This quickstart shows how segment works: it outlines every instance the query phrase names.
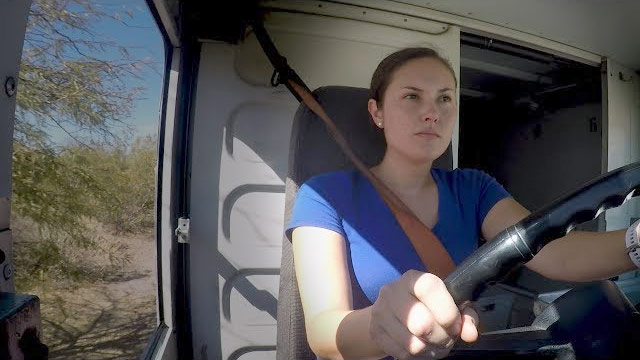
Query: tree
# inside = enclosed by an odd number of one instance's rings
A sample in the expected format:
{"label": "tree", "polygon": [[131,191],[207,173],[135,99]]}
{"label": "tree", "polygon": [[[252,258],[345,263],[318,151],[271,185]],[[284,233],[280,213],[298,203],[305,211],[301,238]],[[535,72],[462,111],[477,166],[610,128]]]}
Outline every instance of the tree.
{"label": "tree", "polygon": [[[114,2],[82,0],[34,0],[30,10],[19,77],[14,143],[13,207],[12,222],[18,223],[27,221],[37,229],[24,249],[54,262],[56,256],[64,257],[60,247],[67,243],[73,246],[96,247],[95,237],[86,219],[118,219],[117,211],[123,202],[113,196],[111,187],[123,181],[107,181],[106,176],[114,176],[85,161],[89,158],[102,161],[112,161],[119,156],[127,162],[130,125],[126,124],[135,100],[143,93],[143,87],[130,85],[131,79],[139,78],[141,69],[154,66],[151,62],[131,55],[130,49],[115,42],[101,38],[97,28],[106,22],[117,22],[124,24],[133,17],[133,11]],[[63,131],[74,141],[70,144],[56,144],[49,134],[54,131]],[[25,240],[26,232],[16,231],[17,240]],[[153,179],[153,172],[144,175]],[[132,230],[125,226],[117,230]],[[148,212],[153,208],[146,206],[144,210]],[[127,194],[120,194],[120,198],[127,198]],[[61,263],[71,260],[60,258]]]}
{"label": "tree", "polygon": [[128,86],[129,79],[138,77],[140,68],[150,65],[148,61],[131,58],[129,49],[112,41],[102,39],[95,28],[106,21],[119,21],[125,23],[123,17],[133,17],[131,10],[120,12],[97,1],[83,0],[35,0],[30,10],[19,77],[20,87],[17,98],[15,141],[34,146],[49,146],[47,130],[60,129],[78,142],[87,145],[96,141],[111,142],[118,139],[117,129],[128,130],[125,120],[131,113],[132,104],[143,88]]}

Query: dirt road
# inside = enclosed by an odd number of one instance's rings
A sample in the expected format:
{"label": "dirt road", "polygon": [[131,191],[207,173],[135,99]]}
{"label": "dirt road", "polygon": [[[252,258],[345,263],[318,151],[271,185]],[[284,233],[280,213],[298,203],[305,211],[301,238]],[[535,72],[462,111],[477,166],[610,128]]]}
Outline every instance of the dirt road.
{"label": "dirt road", "polygon": [[132,260],[130,264],[109,276],[110,281],[77,284],[73,286],[49,285],[42,285],[30,292],[40,296],[43,333],[42,341],[50,348],[50,360],[75,359],[89,360],[100,359],[137,359],[144,349],[149,337],[156,326],[155,244],[152,233],[122,237],[127,244]]}

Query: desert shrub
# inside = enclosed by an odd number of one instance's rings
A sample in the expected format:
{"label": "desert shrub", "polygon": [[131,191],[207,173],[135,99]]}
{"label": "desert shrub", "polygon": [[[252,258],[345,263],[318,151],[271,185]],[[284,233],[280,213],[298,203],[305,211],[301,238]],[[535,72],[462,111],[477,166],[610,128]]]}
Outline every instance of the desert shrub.
{"label": "desert shrub", "polygon": [[18,144],[14,150],[14,158],[12,212],[12,227],[14,231],[15,259],[19,283],[31,278],[43,279],[48,278],[83,280],[103,279],[105,274],[129,261],[122,250],[126,245],[113,237],[105,238],[104,234],[136,233],[150,230],[154,225],[156,142],[152,136],[135,139],[131,146],[103,146],[91,148],[72,146],[62,148],[59,152],[36,150]]}
{"label": "desert shrub", "polygon": [[96,197],[93,204],[97,219],[104,224],[110,226],[115,233],[135,232],[152,227],[156,221],[154,211],[155,195],[156,139],[151,136],[137,138],[128,148],[122,145],[113,147],[96,149],[88,149],[81,147],[75,147],[64,152],[62,158],[71,164],[77,164],[88,170],[101,190],[100,197]]}

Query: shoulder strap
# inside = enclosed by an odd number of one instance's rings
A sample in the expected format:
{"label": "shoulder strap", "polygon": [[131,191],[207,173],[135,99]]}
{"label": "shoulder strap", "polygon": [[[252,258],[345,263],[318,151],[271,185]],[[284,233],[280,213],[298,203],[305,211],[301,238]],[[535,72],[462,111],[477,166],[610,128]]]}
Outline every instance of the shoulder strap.
{"label": "shoulder strap", "polygon": [[387,205],[411,242],[419,257],[429,272],[438,276],[443,280],[455,269],[455,265],[450,255],[434,233],[416,217],[413,213],[383,182],[379,180],[355,154],[335,124],[314,97],[308,88],[295,72],[288,65],[285,58],[280,55],[262,25],[263,24],[252,24],[258,40],[275,69],[274,77],[271,82],[285,80],[285,84],[297,99],[302,102],[319,117],[322,119],[334,139],[354,165],[373,185]]}

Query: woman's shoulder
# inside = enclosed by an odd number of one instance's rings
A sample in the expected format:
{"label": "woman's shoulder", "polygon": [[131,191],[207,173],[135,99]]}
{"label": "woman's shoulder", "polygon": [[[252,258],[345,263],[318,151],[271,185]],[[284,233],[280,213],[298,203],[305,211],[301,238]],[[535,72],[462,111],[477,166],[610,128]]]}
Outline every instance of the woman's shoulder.
{"label": "woman's shoulder", "polygon": [[300,187],[300,191],[309,191],[309,190],[325,195],[337,192],[342,193],[345,191],[349,191],[354,185],[354,181],[358,176],[358,171],[354,169],[343,169],[345,170],[340,170],[316,174],[305,181]]}
{"label": "woman's shoulder", "polygon": [[450,170],[437,170],[436,173],[439,177],[441,183],[446,183],[447,188],[450,189],[452,195],[461,200],[477,199],[482,219],[494,204],[503,198],[511,196],[503,186],[492,176],[486,172],[478,169],[464,168]]}
{"label": "woman's shoulder", "polygon": [[317,174],[311,177],[304,182],[303,185],[312,186],[328,187],[332,187],[340,185],[344,185],[352,183],[355,175],[357,175],[357,171],[354,169],[343,169],[345,170],[340,170],[328,172]]}
{"label": "woman's shoulder", "polygon": [[301,185],[297,193],[295,202],[291,214],[291,218],[286,229],[286,233],[289,239],[291,239],[291,232],[295,227],[304,226],[310,226],[319,227],[335,231],[345,237],[347,236],[342,227],[342,217],[346,209],[349,209],[349,193],[352,187],[351,182],[353,171],[345,170],[322,173],[312,176]]}

